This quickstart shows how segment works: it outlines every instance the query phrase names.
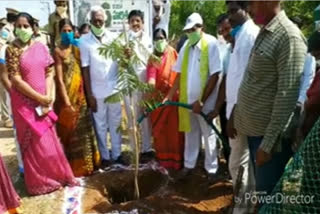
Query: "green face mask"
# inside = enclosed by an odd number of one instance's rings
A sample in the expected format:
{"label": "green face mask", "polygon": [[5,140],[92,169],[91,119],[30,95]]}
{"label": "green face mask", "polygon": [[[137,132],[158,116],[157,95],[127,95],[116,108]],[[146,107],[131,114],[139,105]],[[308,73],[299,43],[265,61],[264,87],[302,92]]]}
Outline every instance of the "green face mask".
{"label": "green face mask", "polygon": [[160,53],[163,53],[165,50],[167,46],[167,41],[164,39],[159,40],[155,41],[155,46],[154,46],[156,51]]}
{"label": "green face mask", "polygon": [[27,43],[31,38],[33,34],[33,30],[29,27],[30,28],[17,28],[15,29],[15,33],[17,37],[20,40],[24,43]]}
{"label": "green face mask", "polygon": [[91,30],[97,37],[101,37],[104,33],[104,28],[103,27],[99,28],[98,28],[92,24],[91,25]]}
{"label": "green face mask", "polygon": [[196,32],[188,33],[187,36],[189,40],[189,42],[191,45],[195,45],[201,38],[201,34],[200,31],[194,31]]}

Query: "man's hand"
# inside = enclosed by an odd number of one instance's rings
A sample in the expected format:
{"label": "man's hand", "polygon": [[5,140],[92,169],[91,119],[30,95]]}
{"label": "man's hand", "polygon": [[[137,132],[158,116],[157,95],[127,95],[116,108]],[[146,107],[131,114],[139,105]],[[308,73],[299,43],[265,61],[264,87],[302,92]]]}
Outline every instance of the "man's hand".
{"label": "man's hand", "polygon": [[234,124],[232,116],[227,122],[227,124],[226,131],[229,138],[233,139],[237,136],[237,132],[235,128],[234,129]]}
{"label": "man's hand", "polygon": [[192,106],[192,111],[197,114],[200,114],[202,110],[202,106],[203,107],[200,103],[201,102],[197,101],[193,103]]}
{"label": "man's hand", "polygon": [[219,115],[219,111],[216,109],[214,109],[214,110],[208,113],[208,115],[207,115],[209,120],[213,120],[215,118]]}
{"label": "man's hand", "polygon": [[88,102],[89,106],[92,111],[93,112],[97,112],[97,103],[96,98],[92,95],[91,94],[88,98]]}
{"label": "man's hand", "polygon": [[259,148],[256,153],[256,166],[258,166],[258,167],[263,165],[267,162],[271,160],[272,157],[271,154],[267,153],[260,148]]}

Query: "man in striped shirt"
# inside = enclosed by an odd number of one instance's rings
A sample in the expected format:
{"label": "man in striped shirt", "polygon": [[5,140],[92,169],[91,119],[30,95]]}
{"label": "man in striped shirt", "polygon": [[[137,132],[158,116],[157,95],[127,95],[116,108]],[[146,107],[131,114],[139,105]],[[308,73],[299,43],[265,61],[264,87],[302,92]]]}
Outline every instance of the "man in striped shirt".
{"label": "man in striped shirt", "polygon": [[294,109],[299,95],[300,80],[302,73],[307,49],[303,35],[300,31],[287,17],[284,11],[281,10],[280,1],[251,1],[250,8],[256,23],[263,26],[258,36],[252,49],[250,59],[239,90],[237,106],[234,111],[231,119],[234,123],[237,132],[248,136],[248,144],[251,158],[255,162],[256,190],[265,192],[269,194],[281,176],[285,166],[292,153],[289,144],[281,144],[281,136],[290,116]]}

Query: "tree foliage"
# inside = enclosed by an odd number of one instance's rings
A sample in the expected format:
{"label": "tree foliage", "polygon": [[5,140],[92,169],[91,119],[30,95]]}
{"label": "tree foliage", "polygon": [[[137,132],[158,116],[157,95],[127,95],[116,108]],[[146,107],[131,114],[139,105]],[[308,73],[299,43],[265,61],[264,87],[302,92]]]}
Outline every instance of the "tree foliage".
{"label": "tree foliage", "polygon": [[[217,17],[223,13],[226,13],[226,8],[225,1],[187,1],[173,0],[172,4],[170,22],[170,34],[179,36],[182,34],[182,30],[186,20],[189,15],[194,12],[198,12],[203,17],[205,30],[208,34],[216,35],[216,21]],[[285,0],[282,5],[288,16],[288,17],[292,17],[296,16],[303,20],[303,24],[302,31],[307,37],[310,35],[314,28],[313,16],[314,10],[320,3],[320,1],[293,1]]]}

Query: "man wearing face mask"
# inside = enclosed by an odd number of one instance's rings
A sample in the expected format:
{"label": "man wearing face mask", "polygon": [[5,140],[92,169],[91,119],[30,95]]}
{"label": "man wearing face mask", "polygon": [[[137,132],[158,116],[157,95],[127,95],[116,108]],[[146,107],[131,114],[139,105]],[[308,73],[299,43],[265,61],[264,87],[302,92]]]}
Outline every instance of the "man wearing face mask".
{"label": "man wearing face mask", "polygon": [[[150,38],[143,29],[144,25],[144,16],[142,11],[138,10],[132,10],[128,16],[129,28],[128,35],[128,39],[134,43],[134,47],[133,50],[127,49],[126,53],[127,57],[131,56],[133,51],[137,55],[141,62],[133,65],[135,71],[138,76],[140,81],[146,82],[146,66],[148,62],[150,56],[152,52],[152,42]],[[142,157],[142,161],[149,158],[153,156],[151,145],[151,128],[149,118],[143,120],[141,124],[142,148],[141,147]],[[136,113],[138,116],[143,114],[143,111],[140,105],[140,101],[142,100],[142,92],[135,92],[133,95],[134,102]],[[130,113],[130,99],[126,96],[125,103],[126,111]],[[120,36],[122,42],[125,42],[123,36]],[[132,140],[130,145],[134,146],[134,142]],[[132,127],[133,124],[129,123],[129,127]],[[129,117],[128,121],[132,121]],[[126,113],[130,116],[132,114]]]}
{"label": "man wearing face mask", "polygon": [[287,143],[281,143],[283,132],[291,114],[294,110],[298,99],[301,78],[307,49],[306,46],[306,41],[300,30],[289,20],[285,13],[281,8],[280,1],[250,1],[250,7],[255,23],[263,26],[256,40],[251,52],[251,56],[238,93],[238,98],[234,113],[234,121],[236,130],[247,137],[251,160],[255,163],[256,191],[265,192],[269,195],[283,173],[286,164],[292,154],[291,145]]}
{"label": "man wearing face mask", "polygon": [[164,100],[170,100],[179,87],[179,102],[192,105],[192,112],[183,108],[179,108],[179,131],[185,132],[184,168],[181,173],[181,177],[189,174],[196,165],[197,158],[202,144],[201,139],[204,139],[205,149],[205,168],[208,174],[208,178],[213,181],[218,168],[218,161],[216,141],[216,136],[211,128],[199,114],[201,111],[207,114],[215,104],[217,98],[220,72],[222,71],[222,62],[218,47],[218,42],[216,38],[203,32],[203,21],[201,17],[198,13],[192,13],[187,19],[186,24],[183,30],[187,33],[188,39],[180,51],[176,65],[172,69],[179,73],[173,86]]}
{"label": "man wearing face mask", "polygon": [[8,42],[12,42],[15,38],[14,31],[14,24],[16,20],[17,14],[20,12],[12,8],[6,8],[7,14],[7,24],[3,27],[6,28],[8,30],[9,34],[8,38]]}
{"label": "man wearing face mask", "polygon": [[[239,167],[242,166],[244,170],[242,178],[242,188],[239,195],[240,197],[246,192],[254,191],[254,178],[253,167],[250,158],[248,145],[246,137],[242,134],[234,129],[232,119],[233,109],[237,102],[238,90],[248,63],[250,54],[256,38],[260,30],[258,26],[254,24],[247,11],[248,1],[226,1],[227,9],[228,9],[229,21],[232,27],[230,34],[234,40],[234,46],[231,54],[226,77],[226,86],[225,90],[227,107],[226,110],[226,116],[228,120],[227,127],[227,132],[231,149],[229,160],[229,171],[231,175],[234,187],[236,184]],[[236,204],[233,213],[250,213],[250,206],[245,206],[242,204]],[[216,106],[216,109],[220,108]]]}
{"label": "man wearing face mask", "polygon": [[59,23],[61,19],[65,18],[69,18],[68,11],[68,1],[66,0],[54,0],[54,4],[56,5],[56,11],[52,13],[49,17],[48,24],[48,32],[50,36],[50,42],[52,50],[59,44],[60,44],[60,40]]}
{"label": "man wearing face mask", "polygon": [[[110,58],[106,58],[99,54],[99,49],[104,44],[110,44],[114,39],[113,34],[105,29],[106,14],[104,9],[99,6],[93,6],[90,11],[90,27],[91,31],[87,34],[83,35],[79,44],[81,56],[81,64],[87,101],[90,108],[93,114],[94,125],[100,153],[102,160],[102,167],[108,167],[113,159],[116,163],[123,164],[123,161],[121,155],[121,136],[117,129],[120,125],[121,119],[121,103],[105,103],[104,99],[116,92],[117,76],[117,64]],[[112,149],[112,159],[111,159],[107,145],[107,135],[108,129],[110,133]]]}

